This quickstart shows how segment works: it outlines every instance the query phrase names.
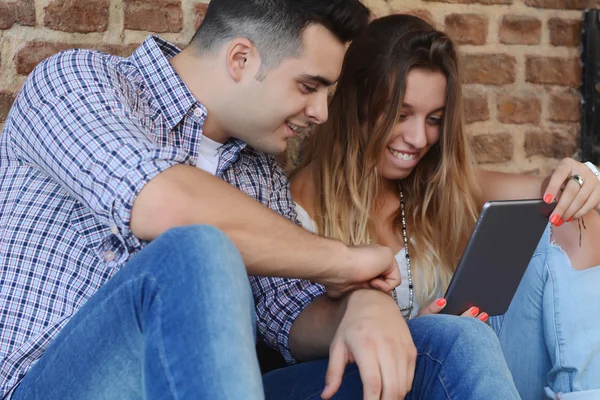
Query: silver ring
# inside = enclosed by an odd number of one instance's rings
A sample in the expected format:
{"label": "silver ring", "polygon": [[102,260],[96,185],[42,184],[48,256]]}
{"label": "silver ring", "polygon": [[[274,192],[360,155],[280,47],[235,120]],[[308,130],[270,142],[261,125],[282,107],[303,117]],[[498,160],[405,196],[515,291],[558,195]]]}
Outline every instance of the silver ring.
{"label": "silver ring", "polygon": [[582,187],[584,183],[584,179],[580,176],[578,175],[574,175],[570,178],[575,181],[579,184],[580,188]]}
{"label": "silver ring", "polygon": [[595,174],[599,181],[600,179],[600,171],[595,165],[588,161],[588,162],[583,163]]}

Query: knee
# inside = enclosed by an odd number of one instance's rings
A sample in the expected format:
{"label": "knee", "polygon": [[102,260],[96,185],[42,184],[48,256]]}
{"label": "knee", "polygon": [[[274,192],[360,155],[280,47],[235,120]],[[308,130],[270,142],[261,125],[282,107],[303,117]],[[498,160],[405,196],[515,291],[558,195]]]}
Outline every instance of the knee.
{"label": "knee", "polygon": [[169,229],[156,240],[166,253],[173,267],[189,279],[197,279],[218,285],[221,280],[223,284],[247,286],[248,282],[244,263],[239,252],[233,243],[224,232],[213,226],[205,225],[190,225]]}
{"label": "knee", "polygon": [[[431,324],[436,338],[444,342],[444,347],[451,348],[456,348],[483,349],[484,351],[491,346],[496,346],[498,341],[497,337],[493,330],[486,324],[475,318],[462,317],[443,315],[433,315]],[[424,318],[429,316],[419,317]]]}

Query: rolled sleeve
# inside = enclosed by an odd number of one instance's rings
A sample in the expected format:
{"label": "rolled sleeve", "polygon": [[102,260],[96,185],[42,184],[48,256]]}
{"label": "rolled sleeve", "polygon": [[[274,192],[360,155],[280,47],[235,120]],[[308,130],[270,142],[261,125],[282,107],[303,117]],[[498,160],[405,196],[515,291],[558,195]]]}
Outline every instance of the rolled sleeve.
{"label": "rolled sleeve", "polygon": [[[297,362],[289,348],[289,337],[292,324],[301,312],[318,297],[325,294],[324,286],[305,280],[264,277],[251,277],[250,280],[255,299],[257,316],[257,326],[260,338],[273,348],[278,349],[288,363],[292,364]],[[292,198],[289,182],[285,174],[277,162],[271,157],[272,185],[268,207],[299,225]]]}
{"label": "rolled sleeve", "polygon": [[110,227],[117,227],[128,246],[139,249],[140,244],[130,231],[129,225],[133,202],[146,183],[171,166],[182,163],[189,163],[189,156],[180,149],[170,146],[158,146],[151,133],[116,96],[105,93],[80,93],[74,92],[51,97],[38,104],[20,102],[15,111],[26,126],[13,130],[10,140],[15,153],[20,160],[42,170],[95,214],[98,220]]}

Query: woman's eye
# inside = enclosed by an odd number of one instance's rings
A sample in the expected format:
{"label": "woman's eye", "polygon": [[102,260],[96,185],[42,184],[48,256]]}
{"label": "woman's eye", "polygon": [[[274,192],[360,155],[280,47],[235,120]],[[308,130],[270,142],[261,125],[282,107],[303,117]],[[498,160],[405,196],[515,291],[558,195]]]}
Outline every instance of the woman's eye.
{"label": "woman's eye", "polygon": [[431,116],[432,117],[428,117],[429,123],[433,125],[441,125],[443,121],[443,117],[439,117]]}

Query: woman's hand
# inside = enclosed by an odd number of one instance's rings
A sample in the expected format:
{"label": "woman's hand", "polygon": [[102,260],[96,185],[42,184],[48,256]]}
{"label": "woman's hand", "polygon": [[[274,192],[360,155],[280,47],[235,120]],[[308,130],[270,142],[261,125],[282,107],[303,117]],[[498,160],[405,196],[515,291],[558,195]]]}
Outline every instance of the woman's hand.
{"label": "woman's hand", "polygon": [[[600,180],[588,166],[580,162],[569,158],[561,160],[551,176],[543,197],[545,203],[550,203],[555,200],[558,201],[553,213],[550,217],[550,222],[559,227],[564,221],[568,221],[580,218],[592,210],[598,207],[600,203]],[[572,177],[577,175],[581,179],[579,182]]]}
{"label": "woman's hand", "polygon": [[[436,314],[440,312],[447,304],[445,298],[441,298],[431,303],[426,307],[420,310],[418,316],[430,314]],[[467,317],[477,318],[484,322],[486,322],[489,318],[488,314],[484,312],[480,312],[478,307],[472,306],[460,316]]]}

